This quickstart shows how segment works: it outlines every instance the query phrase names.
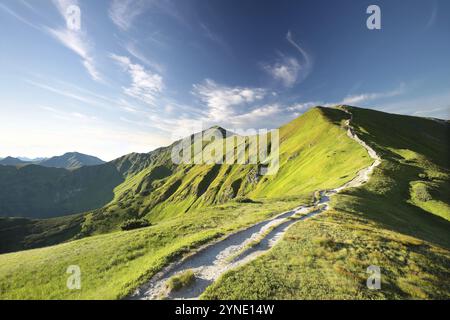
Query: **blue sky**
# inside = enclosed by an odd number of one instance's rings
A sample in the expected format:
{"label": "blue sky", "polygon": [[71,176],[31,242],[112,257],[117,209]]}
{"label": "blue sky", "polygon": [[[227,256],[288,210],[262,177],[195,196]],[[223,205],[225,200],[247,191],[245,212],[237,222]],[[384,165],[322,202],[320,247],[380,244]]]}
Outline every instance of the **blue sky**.
{"label": "blue sky", "polygon": [[[175,0],[95,0],[0,0],[0,156],[51,156],[70,151],[84,152],[109,160],[130,152],[147,152],[199,128],[218,124],[230,129],[275,128],[303,113],[314,105],[329,105],[344,103],[396,113],[450,119],[450,2],[442,0],[404,1],[346,0],[337,1]],[[381,30],[368,30],[366,7],[376,3],[381,9]],[[66,10],[72,4],[81,9],[81,30],[68,28]]]}

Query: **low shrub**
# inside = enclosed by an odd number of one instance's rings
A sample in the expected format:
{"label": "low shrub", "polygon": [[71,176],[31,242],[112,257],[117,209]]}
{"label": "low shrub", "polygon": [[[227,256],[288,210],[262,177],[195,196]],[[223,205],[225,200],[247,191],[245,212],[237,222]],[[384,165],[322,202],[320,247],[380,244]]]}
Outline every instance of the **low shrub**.
{"label": "low shrub", "polygon": [[121,226],[121,228],[123,231],[130,230],[147,227],[151,225],[150,222],[144,219],[132,219],[125,221]]}
{"label": "low shrub", "polygon": [[255,201],[249,198],[243,197],[238,197],[234,200],[238,203],[256,203]]}

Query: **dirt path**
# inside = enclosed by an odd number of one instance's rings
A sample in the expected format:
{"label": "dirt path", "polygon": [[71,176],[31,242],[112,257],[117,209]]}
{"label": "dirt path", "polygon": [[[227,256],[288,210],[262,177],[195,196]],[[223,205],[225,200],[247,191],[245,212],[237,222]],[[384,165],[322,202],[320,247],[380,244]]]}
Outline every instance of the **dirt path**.
{"label": "dirt path", "polygon": [[[217,242],[207,246],[190,256],[165,268],[153,277],[148,283],[137,289],[135,293],[128,298],[132,299],[197,299],[209,285],[225,272],[248,262],[256,258],[269,250],[280,240],[291,225],[299,221],[308,219],[327,210],[331,196],[347,188],[360,186],[369,180],[370,175],[376,166],[380,164],[380,159],[376,152],[356,135],[350,125],[350,119],[347,123],[348,128],[347,135],[365,148],[374,161],[372,165],[359,171],[355,178],[341,187],[331,190],[321,191],[319,200],[313,206],[302,206],[233,234]],[[193,284],[176,292],[169,292],[167,288],[167,281],[173,276],[188,270],[192,270],[197,278]]]}

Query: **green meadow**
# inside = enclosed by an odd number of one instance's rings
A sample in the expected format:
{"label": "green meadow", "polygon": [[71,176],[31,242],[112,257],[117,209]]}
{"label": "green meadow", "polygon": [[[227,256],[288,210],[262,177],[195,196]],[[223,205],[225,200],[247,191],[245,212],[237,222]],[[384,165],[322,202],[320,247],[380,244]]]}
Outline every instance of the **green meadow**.
{"label": "green meadow", "polygon": [[[299,202],[309,202],[308,198],[286,201],[275,201],[253,204],[230,203],[210,209],[200,209],[186,216],[165,220],[151,227],[128,231],[118,231],[86,238],[48,247],[0,255],[0,299],[120,299],[131,293],[138,285],[143,283],[164,266],[208,242],[289,209]],[[81,269],[81,290],[69,290],[66,285],[69,275],[65,272],[70,265],[78,265]]]}

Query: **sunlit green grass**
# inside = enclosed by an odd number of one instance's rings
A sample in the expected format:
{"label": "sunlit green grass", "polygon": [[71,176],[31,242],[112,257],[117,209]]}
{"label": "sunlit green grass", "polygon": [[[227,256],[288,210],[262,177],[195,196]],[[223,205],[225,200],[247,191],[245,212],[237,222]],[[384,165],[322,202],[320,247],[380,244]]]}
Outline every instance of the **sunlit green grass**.
{"label": "sunlit green grass", "polygon": [[[283,240],[268,253],[254,261],[224,275],[203,294],[202,299],[420,299],[450,299],[450,283],[446,280],[450,275],[450,251],[421,240],[388,230],[353,215],[335,211],[331,211],[310,220],[298,222],[289,229]],[[369,276],[367,269],[371,264],[381,267],[381,290],[368,290],[366,283]]]}
{"label": "sunlit green grass", "polygon": [[[122,298],[148,279],[156,272],[180,255],[191,251],[203,244],[214,239],[296,206],[300,202],[308,203],[313,197],[308,196],[289,201],[275,201],[253,204],[231,203],[211,209],[198,210],[188,215],[163,221],[155,226],[131,231],[122,231],[90,237],[50,247],[0,255],[0,299],[113,299]],[[70,264],[80,266],[82,274],[82,290],[68,290],[66,286],[67,279],[70,275],[65,273]]]}
{"label": "sunlit green grass", "polygon": [[[227,273],[204,293],[203,299],[450,299],[450,284],[448,280],[450,273],[450,224],[448,220],[449,193],[448,148],[448,126],[431,120],[386,114],[362,109],[351,109],[354,116],[353,123],[362,139],[375,148],[383,160],[366,185],[348,190],[333,197],[332,202],[333,209],[316,218],[293,225],[281,242],[267,254],[240,268]],[[381,267],[382,279],[382,290],[369,290],[365,284],[369,275],[365,272],[370,264]]]}
{"label": "sunlit green grass", "polygon": [[187,270],[179,274],[175,275],[171,277],[168,281],[167,285],[169,290],[172,291],[177,291],[192,284],[195,280],[195,275],[193,271],[191,270]]}

